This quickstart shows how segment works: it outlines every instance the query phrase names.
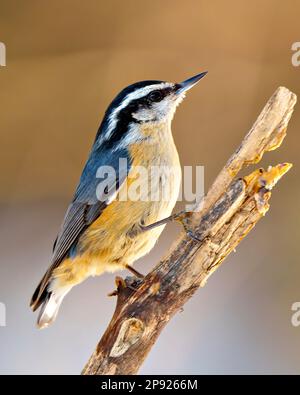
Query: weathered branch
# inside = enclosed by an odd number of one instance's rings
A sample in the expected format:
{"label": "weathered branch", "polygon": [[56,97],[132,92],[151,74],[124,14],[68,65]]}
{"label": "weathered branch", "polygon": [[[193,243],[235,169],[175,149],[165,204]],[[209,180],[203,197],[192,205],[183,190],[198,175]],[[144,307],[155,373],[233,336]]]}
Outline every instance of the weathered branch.
{"label": "weathered branch", "polygon": [[265,152],[276,148],[280,145],[286,133],[286,129],[296,101],[296,96],[286,88],[281,87],[273,94],[250,131],[217,177],[197,211],[188,215],[188,222],[200,241],[196,241],[183,234],[176,240],[165,258],[140,282],[130,278],[123,280],[117,277],[118,295],[116,310],[108,327],[97,347],[83,371],[85,375],[100,374],[135,374],[138,370],[164,327],[170,319],[185,303],[199,287],[204,286],[207,279],[269,209],[270,191],[291,165],[286,163],[271,167],[266,170],[258,169],[242,179],[234,179],[242,167],[251,163],[257,163]]}

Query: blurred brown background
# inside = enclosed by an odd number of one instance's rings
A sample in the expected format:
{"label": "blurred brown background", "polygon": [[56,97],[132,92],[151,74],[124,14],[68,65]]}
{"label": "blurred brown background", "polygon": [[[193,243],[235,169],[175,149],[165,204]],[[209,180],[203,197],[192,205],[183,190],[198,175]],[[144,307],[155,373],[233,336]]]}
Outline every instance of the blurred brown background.
{"label": "blurred brown background", "polygon": [[[0,67],[0,164],[1,172],[0,195],[1,206],[0,237],[1,264],[0,269],[0,301],[7,305],[7,326],[0,329],[0,373],[79,373],[111,317],[115,301],[105,295],[114,288],[113,275],[92,279],[73,290],[65,300],[56,324],[43,332],[34,328],[35,318],[28,306],[30,296],[49,263],[52,244],[69,200],[72,195],[98,126],[106,107],[118,91],[128,84],[145,79],[178,81],[208,69],[209,75],[189,94],[175,116],[173,131],[183,165],[204,165],[206,188],[249,128],[268,98],[279,85],[284,85],[300,95],[300,67],[293,67],[291,60],[293,43],[300,40],[299,20],[300,4],[297,0],[230,1],[155,0],[149,1],[51,0],[0,0],[0,40],[7,46],[7,67]],[[166,328],[143,367],[141,373],[300,373],[300,328],[291,325],[291,304],[300,300],[299,233],[299,207],[300,189],[299,178],[300,108],[296,107],[285,142],[279,150],[266,154],[263,165],[287,161],[294,163],[293,169],[280,183],[271,200],[271,210],[218,271]],[[170,225],[151,254],[139,263],[138,270],[145,272],[156,262],[170,244],[178,230],[177,225]]]}

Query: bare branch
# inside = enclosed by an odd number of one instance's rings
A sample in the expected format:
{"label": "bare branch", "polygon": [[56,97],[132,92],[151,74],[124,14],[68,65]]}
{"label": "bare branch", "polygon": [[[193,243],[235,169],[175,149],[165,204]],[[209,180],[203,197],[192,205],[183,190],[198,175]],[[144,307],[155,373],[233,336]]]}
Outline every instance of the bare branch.
{"label": "bare branch", "polygon": [[238,148],[221,171],[201,204],[200,211],[189,214],[189,223],[200,242],[196,241],[183,234],[175,241],[168,254],[141,282],[131,278],[117,278],[118,298],[115,312],[107,329],[82,373],[86,375],[99,374],[135,374],[138,370],[164,327],[175,313],[180,309],[199,287],[204,286],[208,278],[268,210],[271,190],[279,179],[290,169],[291,165],[286,163],[271,167],[266,170],[258,169],[242,179],[234,179],[243,166],[260,160],[264,152],[277,148],[285,137],[286,129],[296,101],[296,96],[287,89],[282,87],[277,89],[264,108],[255,123]]}

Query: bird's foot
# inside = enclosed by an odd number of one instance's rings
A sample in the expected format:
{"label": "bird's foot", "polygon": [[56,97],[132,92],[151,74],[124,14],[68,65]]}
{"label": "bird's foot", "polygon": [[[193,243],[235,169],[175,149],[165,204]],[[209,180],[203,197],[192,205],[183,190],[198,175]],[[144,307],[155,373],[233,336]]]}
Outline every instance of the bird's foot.
{"label": "bird's foot", "polygon": [[138,234],[155,228],[166,224],[170,222],[176,221],[178,222],[183,226],[186,233],[189,237],[196,241],[200,242],[202,240],[195,233],[193,228],[191,225],[190,221],[191,213],[183,211],[180,212],[172,215],[168,217],[151,224],[147,225],[141,224],[134,226],[130,232],[130,237],[134,237]]}
{"label": "bird's foot", "polygon": [[126,281],[121,277],[116,275],[115,280],[116,289],[108,294],[108,296],[117,296],[120,292],[121,289],[123,288],[123,289],[127,287]]}
{"label": "bird's foot", "polygon": [[188,237],[192,238],[195,241],[200,242],[202,241],[200,237],[197,235],[196,235],[194,230],[191,225],[190,217],[190,213],[186,212],[181,212],[183,213],[179,213],[176,217],[175,215],[174,220],[178,222],[183,226],[184,230]]}
{"label": "bird's foot", "polygon": [[120,294],[129,293],[136,292],[138,288],[142,281],[136,277],[127,277],[124,279],[117,275],[115,279],[116,289],[107,295],[110,297],[113,296],[119,296]]}

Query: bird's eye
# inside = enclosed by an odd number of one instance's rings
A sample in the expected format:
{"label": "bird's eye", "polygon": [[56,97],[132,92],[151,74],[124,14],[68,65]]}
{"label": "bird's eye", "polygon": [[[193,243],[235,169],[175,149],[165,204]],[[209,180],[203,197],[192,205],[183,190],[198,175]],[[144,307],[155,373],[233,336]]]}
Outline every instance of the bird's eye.
{"label": "bird's eye", "polygon": [[154,91],[149,94],[149,97],[150,101],[154,102],[158,102],[162,100],[162,93],[158,90]]}

